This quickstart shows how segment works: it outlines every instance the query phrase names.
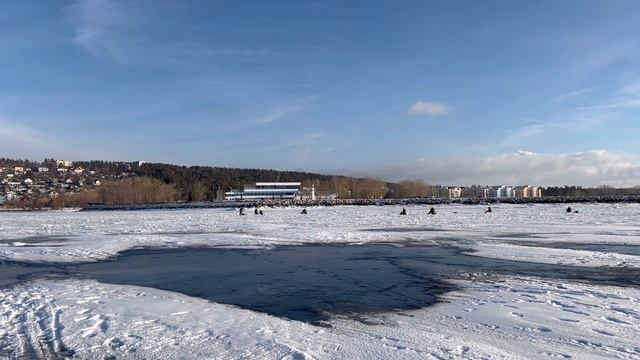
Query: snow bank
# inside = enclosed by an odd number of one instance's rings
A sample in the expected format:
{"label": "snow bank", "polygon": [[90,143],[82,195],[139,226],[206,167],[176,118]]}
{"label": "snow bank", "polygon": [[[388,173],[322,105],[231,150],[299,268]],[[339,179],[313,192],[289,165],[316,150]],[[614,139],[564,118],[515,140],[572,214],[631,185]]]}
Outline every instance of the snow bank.
{"label": "snow bank", "polygon": [[640,294],[640,290],[545,282],[524,278],[516,279],[505,278],[495,283],[457,282],[466,290],[448,294],[446,302],[426,309],[368,316],[364,322],[341,317],[330,321],[327,327],[318,327],[160,290],[75,280],[30,282],[0,292],[0,304],[3,312],[0,318],[0,347],[11,356],[44,358],[56,353],[73,354],[77,358],[120,358],[178,359],[186,358],[317,359],[379,359],[396,358],[409,359],[552,358],[603,359],[607,358],[636,359],[640,357]]}

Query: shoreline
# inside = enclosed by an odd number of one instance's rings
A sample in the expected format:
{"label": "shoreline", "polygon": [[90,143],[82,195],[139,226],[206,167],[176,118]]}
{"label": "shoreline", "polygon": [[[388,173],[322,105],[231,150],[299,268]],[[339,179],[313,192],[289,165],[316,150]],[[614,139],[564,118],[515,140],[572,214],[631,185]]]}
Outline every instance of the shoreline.
{"label": "shoreline", "polygon": [[240,201],[197,202],[177,203],[137,204],[90,204],[84,207],[54,209],[50,208],[32,209],[0,208],[0,213],[5,212],[73,211],[115,211],[148,210],[198,209],[271,207],[304,207],[323,206],[327,207],[338,206],[385,206],[408,205],[432,205],[451,204],[474,205],[511,204],[560,204],[583,203],[640,203],[640,196],[617,196],[599,197],[553,197],[531,198],[469,198],[459,199],[423,198],[395,199],[348,199],[326,200],[296,200]]}
{"label": "shoreline", "polygon": [[230,202],[179,203],[157,204],[138,204],[118,205],[92,204],[79,210],[82,211],[129,210],[174,209],[195,209],[200,208],[204,209],[217,208],[236,208],[243,207],[247,208],[260,207],[302,207],[323,206],[327,207],[336,206],[383,206],[406,205],[432,205],[451,204],[474,205],[501,204],[559,204],[582,203],[640,203],[640,197],[545,197],[541,198],[507,198],[503,199],[491,198],[458,199],[422,198],[400,199],[346,199],[330,200],[256,201]]}

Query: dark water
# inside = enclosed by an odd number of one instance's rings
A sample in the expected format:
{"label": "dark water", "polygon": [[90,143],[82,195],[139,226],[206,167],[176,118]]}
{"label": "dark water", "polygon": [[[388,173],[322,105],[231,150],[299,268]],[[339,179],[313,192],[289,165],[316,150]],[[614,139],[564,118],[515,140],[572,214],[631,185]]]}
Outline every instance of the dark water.
{"label": "dark water", "polygon": [[530,276],[553,280],[586,282],[584,283],[640,287],[640,270],[625,268],[594,268],[520,262],[483,258],[461,253],[463,249],[454,247],[409,245],[397,246],[387,244],[279,246],[271,249],[186,248],[176,249],[140,249],[123,252],[113,261],[64,266],[31,265],[9,262],[0,267],[0,286],[8,286],[20,280],[44,277],[58,277],[90,278],[106,283],[145,286],[172,291],[287,318],[315,323],[337,315],[359,318],[364,314],[406,310],[426,307],[437,303],[443,294],[457,288],[446,279],[465,277],[482,281],[497,275]]}

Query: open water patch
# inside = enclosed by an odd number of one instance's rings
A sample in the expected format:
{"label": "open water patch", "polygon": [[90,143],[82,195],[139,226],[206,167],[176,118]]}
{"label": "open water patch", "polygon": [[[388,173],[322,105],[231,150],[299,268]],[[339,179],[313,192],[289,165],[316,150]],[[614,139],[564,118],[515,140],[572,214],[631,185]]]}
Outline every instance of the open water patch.
{"label": "open water patch", "polygon": [[361,245],[348,244],[281,246],[265,249],[209,248],[147,248],[128,250],[109,261],[68,265],[45,265],[5,262],[0,269],[0,286],[9,286],[18,281],[45,277],[94,279],[105,283],[151,287],[176,292],[277,316],[316,324],[335,316],[363,319],[366,314],[392,312],[428,307],[438,302],[445,293],[459,289],[447,279],[463,278],[481,281],[493,276],[521,276],[604,285],[640,287],[640,269],[599,267],[592,268],[485,258],[466,253],[471,250],[450,246],[429,246],[413,244],[388,244],[370,243]]}

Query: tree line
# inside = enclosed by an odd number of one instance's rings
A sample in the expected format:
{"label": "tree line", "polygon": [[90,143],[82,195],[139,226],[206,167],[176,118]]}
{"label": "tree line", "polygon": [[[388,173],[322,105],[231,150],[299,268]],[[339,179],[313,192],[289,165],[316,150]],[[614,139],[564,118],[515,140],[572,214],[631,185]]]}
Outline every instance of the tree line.
{"label": "tree line", "polygon": [[[101,186],[89,187],[80,192],[63,193],[51,199],[45,194],[34,194],[24,199],[15,200],[8,206],[36,208],[49,206],[53,208],[83,206],[89,203],[122,204],[139,204],[181,201],[190,202],[198,202],[224,199],[224,193],[231,189],[241,189],[244,185],[259,182],[293,181],[302,183],[302,191],[309,194],[311,187],[315,188],[316,194],[320,196],[332,194],[342,199],[416,198],[435,197],[434,187],[421,180],[406,180],[393,183],[370,177],[360,178],[336,175],[325,175],[307,172],[196,166],[182,166],[158,163],[152,163],[96,161],[75,161],[73,165],[105,175],[112,179],[101,181]],[[640,187],[624,188],[615,188],[608,186],[585,188],[578,186],[544,187],[544,196],[580,197],[599,196],[640,196]],[[46,159],[41,163],[24,160],[16,160],[0,158],[0,166],[23,166],[34,167],[42,165],[55,165],[55,159]],[[130,177],[119,177],[123,172],[130,173]]]}
{"label": "tree line", "polygon": [[627,196],[640,196],[640,186],[621,188],[617,188],[609,186],[589,187],[587,188],[579,186],[564,186],[562,187],[548,187],[543,190],[545,196],[570,197],[603,197],[618,196],[622,197]]}

